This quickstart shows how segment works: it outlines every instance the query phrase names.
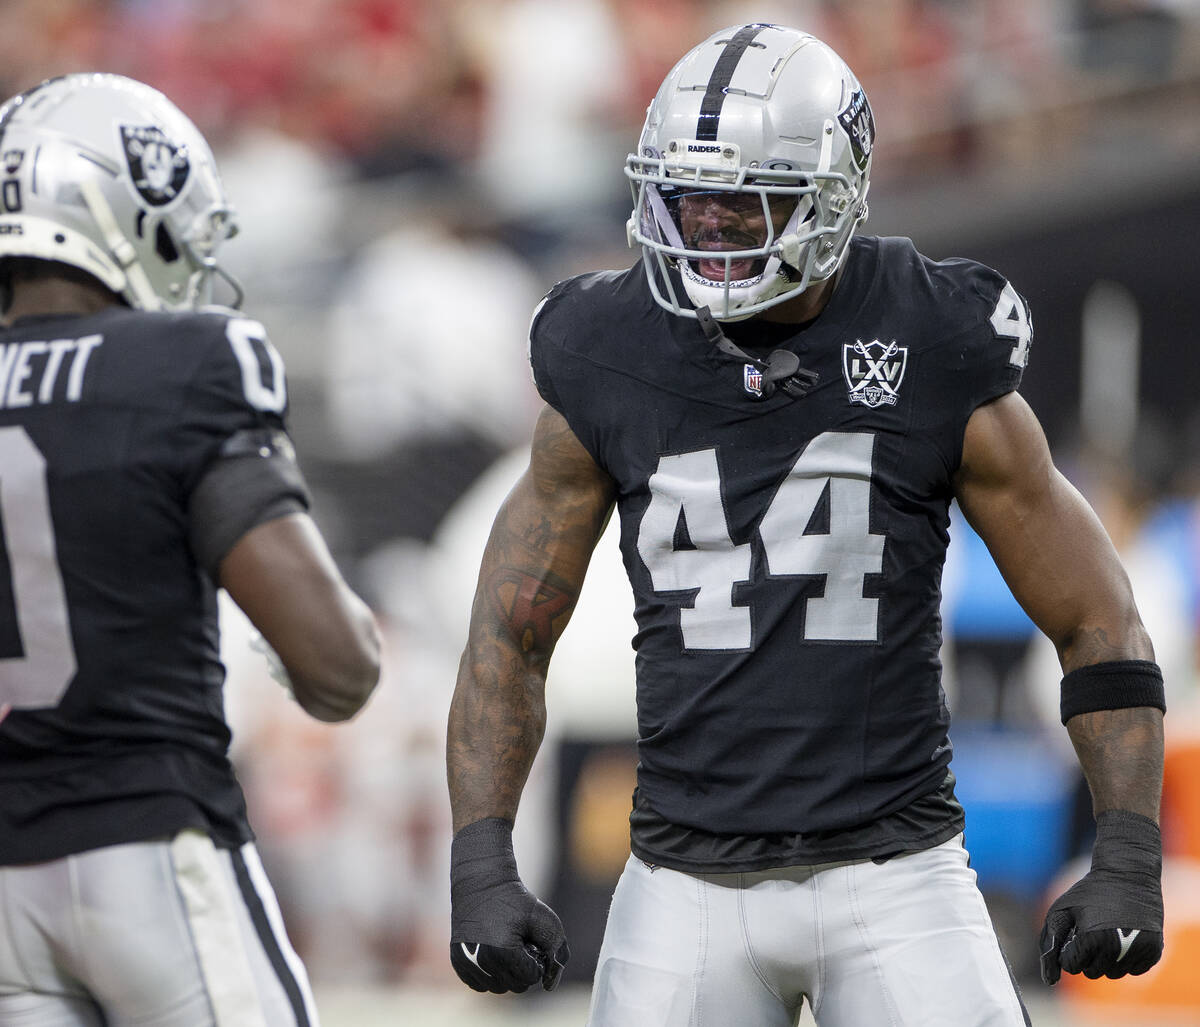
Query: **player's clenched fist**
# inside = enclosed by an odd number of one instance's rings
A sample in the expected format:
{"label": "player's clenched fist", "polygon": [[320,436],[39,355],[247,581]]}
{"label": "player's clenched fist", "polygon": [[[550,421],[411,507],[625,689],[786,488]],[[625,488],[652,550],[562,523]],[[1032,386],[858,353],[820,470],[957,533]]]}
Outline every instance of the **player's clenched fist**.
{"label": "player's clenched fist", "polygon": [[1054,985],[1064,971],[1096,978],[1143,974],[1159,961],[1163,948],[1163,903],[1161,889],[1161,836],[1154,821],[1135,813],[1117,810],[1099,814],[1091,870],[1050,906],[1041,935],[1041,974],[1045,984]]}
{"label": "player's clenched fist", "polygon": [[451,932],[451,962],[459,977],[474,990],[498,993],[523,992],[539,981],[547,992],[556,986],[570,953],[559,917],[525,888],[518,875],[511,839],[512,824],[501,818],[487,818],[468,825],[455,835],[452,845],[451,880],[452,915]]}

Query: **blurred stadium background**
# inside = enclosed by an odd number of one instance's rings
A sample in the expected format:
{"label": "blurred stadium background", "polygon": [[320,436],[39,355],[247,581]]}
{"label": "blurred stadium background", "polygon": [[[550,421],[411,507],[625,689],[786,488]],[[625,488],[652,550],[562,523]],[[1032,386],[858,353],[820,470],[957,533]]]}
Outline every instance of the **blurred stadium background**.
{"label": "blurred stadium background", "polygon": [[1124,556],[1167,676],[1171,712],[1165,809],[1168,956],[1152,974],[1116,985],[1070,980],[1051,993],[1037,981],[1036,933],[1047,896],[1089,850],[1087,797],[1056,714],[1058,670],[966,526],[958,523],[945,583],[946,661],[970,848],[994,917],[1037,1024],[1200,1024],[1200,716],[1196,699],[1200,613],[1200,276],[1200,0],[170,0],[5,0],[0,7],[0,80],[7,95],[61,72],[104,69],[133,75],[165,90],[213,141],[244,229],[227,260],[289,365],[293,431],[321,522],[348,576],[380,613],[389,645],[387,678],[366,713],[346,728],[311,723],[279,696],[235,609],[226,611],[229,709],[253,820],[294,941],[310,968],[326,1027],[580,1024],[610,888],[625,856],[633,761],[631,602],[613,553],[600,555],[551,677],[550,731],[523,804],[516,842],[525,877],[566,919],[575,956],[558,994],[479,998],[458,983],[447,965],[449,813],[443,775],[443,728],[483,536],[499,501],[519,471],[537,403],[524,364],[525,330],[535,301],[554,281],[590,267],[624,267],[628,191],[620,168],[658,83],[677,56],[719,26],[758,19],[799,25],[830,41],[856,70],[874,104],[878,129],[869,232],[909,235],[931,256],[969,255],[1000,268],[1031,301],[1037,335],[1023,391],[1043,421],[1060,465],[1098,509]]}

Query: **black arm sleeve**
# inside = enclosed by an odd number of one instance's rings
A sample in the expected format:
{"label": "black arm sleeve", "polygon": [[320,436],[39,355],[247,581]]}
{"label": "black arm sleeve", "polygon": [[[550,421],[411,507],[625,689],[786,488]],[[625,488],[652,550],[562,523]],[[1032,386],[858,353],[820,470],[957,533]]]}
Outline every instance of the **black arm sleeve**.
{"label": "black arm sleeve", "polygon": [[189,506],[189,542],[197,562],[217,583],[220,562],[247,531],[269,520],[310,509],[309,493],[286,432],[270,429],[241,430],[228,438],[192,493]]}

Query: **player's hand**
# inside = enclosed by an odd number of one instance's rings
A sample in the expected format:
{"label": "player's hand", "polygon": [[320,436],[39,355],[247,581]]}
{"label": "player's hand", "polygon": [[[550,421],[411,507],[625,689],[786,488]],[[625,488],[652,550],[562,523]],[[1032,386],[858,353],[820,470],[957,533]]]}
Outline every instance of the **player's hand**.
{"label": "player's hand", "polygon": [[512,847],[510,822],[499,818],[488,818],[464,827],[453,839],[451,875],[452,920],[451,929],[451,962],[458,976],[474,990],[484,992],[524,992],[539,980],[546,991],[555,989],[569,955],[564,929],[557,915],[525,888],[518,875]]}
{"label": "player's hand", "polygon": [[1158,962],[1163,949],[1163,904],[1161,888],[1161,840],[1158,826],[1148,818],[1126,811],[1108,811],[1097,817],[1097,834],[1090,871],[1050,906],[1040,938],[1041,977],[1048,986],[1057,983],[1061,971],[1083,974],[1090,979],[1143,974]]}

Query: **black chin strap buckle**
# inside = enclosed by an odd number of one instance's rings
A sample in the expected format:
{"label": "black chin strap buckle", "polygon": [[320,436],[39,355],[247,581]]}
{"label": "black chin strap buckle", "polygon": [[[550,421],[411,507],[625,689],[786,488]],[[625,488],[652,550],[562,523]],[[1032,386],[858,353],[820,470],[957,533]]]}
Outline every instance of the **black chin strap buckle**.
{"label": "black chin strap buckle", "polygon": [[788,350],[780,349],[772,351],[765,360],[751,356],[730,340],[713,317],[708,306],[696,308],[697,320],[706,338],[721,351],[753,366],[762,373],[761,399],[771,398],[777,388],[792,399],[803,397],[818,383],[820,377],[817,372],[800,367],[798,355]]}

